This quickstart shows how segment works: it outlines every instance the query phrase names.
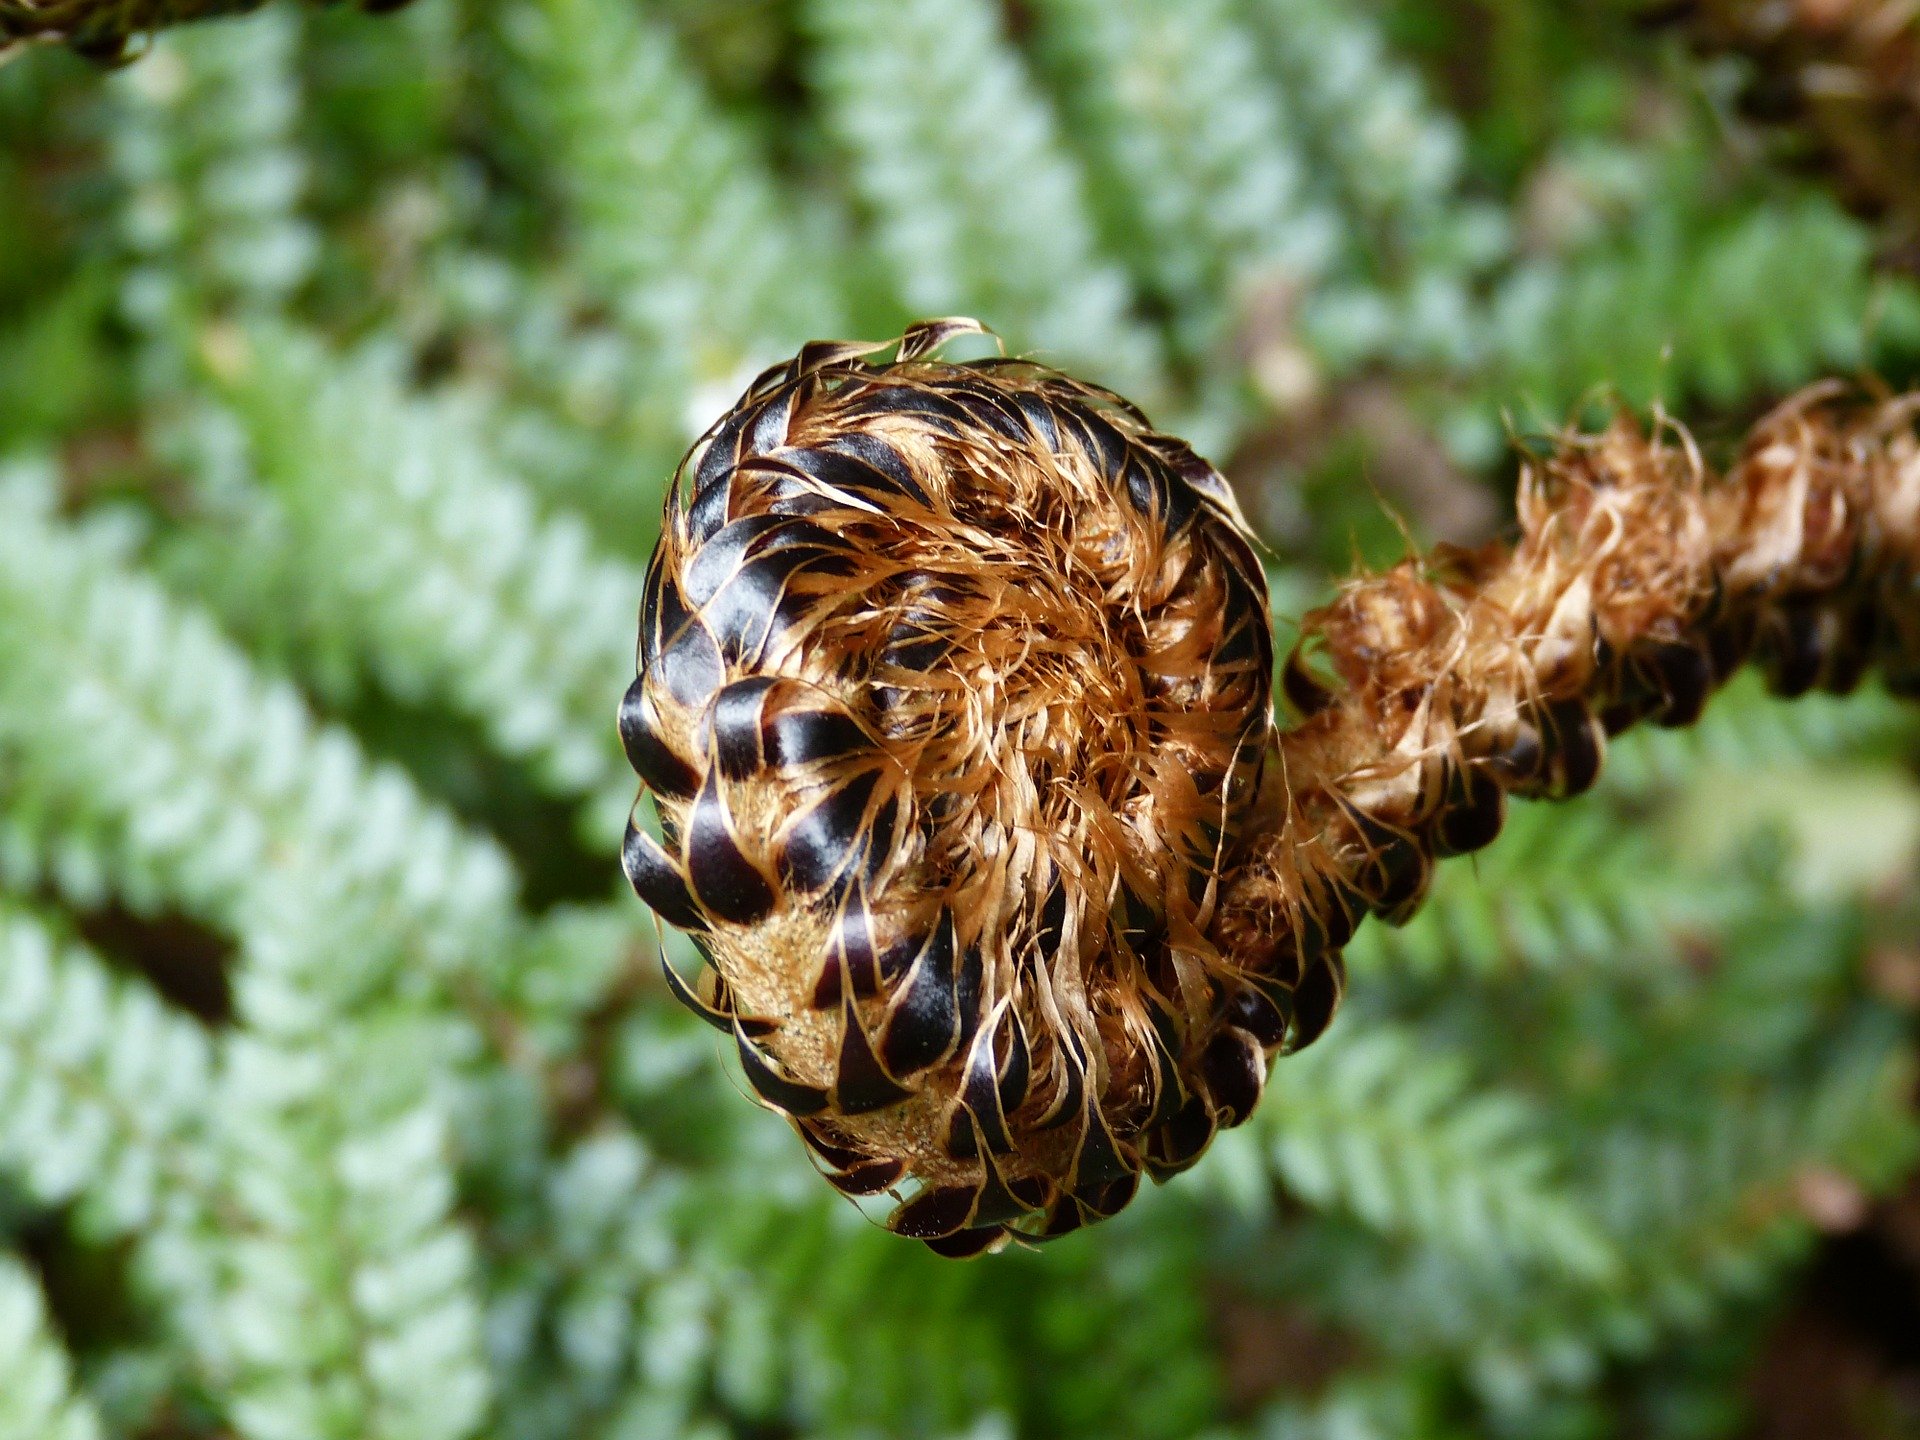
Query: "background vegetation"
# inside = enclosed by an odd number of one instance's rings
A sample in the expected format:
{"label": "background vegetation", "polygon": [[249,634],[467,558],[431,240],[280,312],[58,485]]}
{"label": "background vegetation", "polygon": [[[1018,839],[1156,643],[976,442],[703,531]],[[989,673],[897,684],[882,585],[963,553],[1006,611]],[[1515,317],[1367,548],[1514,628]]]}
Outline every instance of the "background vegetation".
{"label": "background vegetation", "polygon": [[1920,1435],[1920,1119],[1916,1112],[1918,720],[1877,693],[1781,706],[1742,682],[1695,732],[1629,738],[1592,798],[1518,814],[1495,849],[1449,870],[1418,921],[1356,942],[1349,1010],[1193,1175],[1049,1250],[957,1265],[889,1236],[831,1192],[656,981],[657,927],[618,883],[617,838],[634,790],[610,718],[632,669],[638,579],[673,460],[755,371],[813,335],[889,335],[916,314],[976,313],[1012,345],[1122,387],[1225,464],[1270,544],[1277,610],[1294,615],[1351,563],[1500,527],[1519,440],[1613,404],[1662,402],[1715,445],[1782,394],[1826,372],[1920,373],[1920,294],[1888,233],[1843,211],[1817,166],[1788,166],[1741,105],[1770,79],[1611,6],[1481,0],[424,0],[387,19],[285,6],[171,32],[113,73],[44,47],[0,68],[0,1437],[297,1440],[1086,1436],[1285,1440]]}

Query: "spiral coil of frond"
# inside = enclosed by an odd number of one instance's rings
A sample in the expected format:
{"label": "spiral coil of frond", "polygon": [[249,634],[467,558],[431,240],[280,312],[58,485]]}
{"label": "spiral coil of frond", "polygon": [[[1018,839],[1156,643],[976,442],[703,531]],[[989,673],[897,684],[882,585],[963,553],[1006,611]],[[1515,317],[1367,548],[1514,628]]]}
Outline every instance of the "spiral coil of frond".
{"label": "spiral coil of frond", "polygon": [[1357,581],[1310,621],[1282,679],[1302,723],[1279,733],[1269,697],[1273,650],[1263,574],[1233,496],[1218,472],[1114,395],[1024,360],[938,361],[932,352],[977,323],[950,319],[912,328],[887,364],[880,345],[816,343],[760,379],[682,464],[645,586],[637,678],[620,709],[621,736],[658,809],[660,837],[631,824],[624,861],[634,888],[667,920],[694,933],[709,964],[695,984],[669,971],[677,995],[734,1039],[749,1082],[796,1126],[843,1192],[902,1196],[890,1225],[955,1256],[1069,1231],[1121,1209],[1140,1178],[1179,1172],[1259,1101],[1269,1060],[1323,1032],[1341,996],[1340,949],[1361,917],[1410,915],[1436,858],[1480,848],[1499,832],[1507,795],[1571,796],[1594,782],[1610,735],[1638,720],[1690,724],[1716,685],[1753,657],[1783,692],[1849,688],[1875,662],[1897,690],[1920,689],[1920,455],[1909,403],[1849,408],[1835,391],[1813,391],[1760,426],[1736,472],[1716,484],[1685,437],[1644,434],[1625,421],[1528,469],[1517,546],[1445,551]]}
{"label": "spiral coil of frond", "polygon": [[664,847],[635,827],[627,845],[628,875],[662,916],[700,932],[715,967],[697,1004],[731,1031],[760,1094],[792,1115],[843,1190],[871,1193],[913,1175],[926,1189],[894,1214],[895,1227],[954,1251],[990,1245],[1017,1218],[1054,1234],[1124,1205],[1142,1168],[1172,1170],[1196,1156],[1219,1117],[1249,1109],[1264,1067],[1257,1043],[1205,1067],[1193,1047],[1230,994],[1241,994],[1273,1045],[1285,1038],[1285,1009],[1231,970],[1207,938],[1224,873],[1268,762],[1272,652],[1263,575],[1230,492],[1218,473],[1111,394],[1016,360],[949,365],[926,358],[941,341],[980,327],[960,320],[910,330],[891,366],[868,364],[874,346],[816,345],[761,380],[688,459],[647,580],[639,677],[622,711],[623,738],[659,805]]}

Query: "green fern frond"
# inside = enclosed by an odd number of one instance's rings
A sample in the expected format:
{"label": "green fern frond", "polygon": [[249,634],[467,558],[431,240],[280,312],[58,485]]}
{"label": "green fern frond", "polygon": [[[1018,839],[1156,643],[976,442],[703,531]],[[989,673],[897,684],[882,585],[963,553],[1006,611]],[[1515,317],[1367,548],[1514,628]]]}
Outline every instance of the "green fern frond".
{"label": "green fern frond", "polygon": [[922,314],[972,312],[1000,331],[1015,351],[1033,350],[1051,363],[1074,366],[1149,403],[1163,391],[1156,344],[1131,315],[1128,285],[1120,270],[1098,254],[1083,177],[1064,150],[1055,117],[1005,36],[996,9],[986,0],[813,0],[802,12],[817,48],[810,72],[828,127],[848,158],[859,197],[872,214],[880,248],[908,310]]}
{"label": "green fern frond", "polygon": [[573,272],[531,274],[502,255],[477,248],[451,247],[433,257],[426,280],[438,324],[475,358],[458,379],[461,392],[472,397],[494,453],[549,506],[585,517],[601,543],[623,554],[643,555],[657,534],[663,493],[676,455],[665,432],[651,440],[628,431],[634,400],[647,386],[646,361],[619,325],[591,301],[591,286]]}
{"label": "green fern frond", "polygon": [[[232,1205],[214,1260],[213,1333],[195,1335],[199,1364],[231,1386],[234,1421],[254,1440],[311,1435],[451,1440],[478,1425],[486,1392],[466,1243],[447,1225],[454,1194],[445,1137],[445,1091],[476,1047],[456,1021],[409,1019],[413,1006],[453,969],[482,975],[514,927],[509,874],[497,852],[425,805],[399,775],[372,770],[344,734],[316,729],[289,691],[264,683],[202,617],[178,607],[147,580],[124,571],[96,539],[39,514],[17,480],[1,496],[0,565],[0,688],[31,686],[32,704],[9,703],[0,736],[11,822],[93,851],[99,879],[138,904],[166,900],[232,929],[244,941],[235,1004],[253,1031],[227,1048],[215,1102]],[[386,1304],[382,1267],[414,1252],[448,1258]],[[422,1400],[412,1385],[423,1372],[435,1375],[437,1400]],[[351,1012],[369,1017],[366,1031],[339,1028]]]}
{"label": "green fern frond", "polygon": [[1362,8],[1329,0],[1237,0],[1296,110],[1310,126],[1325,176],[1385,264],[1413,257],[1445,238],[1439,231],[1458,208],[1465,146],[1459,121],[1430,102],[1417,72],[1389,52],[1376,22]]}
{"label": "green fern frond", "polygon": [[455,1200],[448,1129],[439,1104],[407,1097],[446,1084],[442,1049],[391,1026],[368,1037],[337,1036],[316,1047],[282,1047],[242,1038],[230,1048],[221,1133],[242,1222],[223,1238],[229,1284],[219,1307],[232,1417],[249,1440],[373,1437],[383,1440],[460,1440],[478,1431],[490,1400],[472,1243],[452,1219]]}
{"label": "green fern frond", "polygon": [[578,518],[540,515],[528,491],[492,459],[474,417],[449,399],[409,395],[379,352],[336,358],[307,335],[259,328],[221,378],[247,438],[262,490],[197,567],[217,581],[253,575],[245,589],[228,584],[221,608],[243,627],[294,620],[295,665],[308,650],[370,668],[388,691],[410,703],[435,702],[473,720],[504,755],[531,763],[541,782],[563,796],[591,795],[596,803],[595,841],[616,849],[635,787],[611,725],[621,672],[632,667],[632,611],[642,583],[638,568],[599,554]]}
{"label": "green fern frond", "polygon": [[1284,1401],[1269,1408],[1249,1430],[1250,1440],[1449,1440],[1454,1432],[1437,1413],[1440,1409],[1416,1377],[1390,1372],[1376,1374],[1362,1373],[1342,1375],[1325,1394],[1309,1399]]}
{"label": "green fern frond", "polygon": [[1822,196],[1805,193],[1784,202],[1777,197],[1697,218],[1679,205],[1667,205],[1566,257],[1528,260],[1503,281],[1487,312],[1485,341],[1498,392],[1510,396],[1524,425],[1556,427],[1599,378],[1632,403],[1700,397],[1725,406],[1754,394],[1789,389],[1813,372],[1856,368],[1866,360],[1868,331],[1862,321],[1876,287],[1870,271],[1871,241],[1865,229]]}
{"label": "green fern frond", "polygon": [[300,211],[309,165],[295,135],[301,92],[296,59],[302,23],[297,12],[278,6],[246,20],[185,30],[159,38],[143,64],[126,69],[111,81],[113,108],[106,122],[109,158],[122,191],[119,237],[130,261],[122,292],[124,310],[137,328],[154,337],[174,338],[191,315],[208,310],[244,313],[277,310],[311,277],[318,259],[318,233]]}
{"label": "green fern frond", "polygon": [[810,228],[735,126],[708,98],[667,27],[618,0],[538,0],[505,13],[500,22],[514,66],[507,85],[541,158],[542,177],[563,199],[582,268],[636,339],[647,372],[646,402],[670,451],[683,447],[757,370],[789,353],[799,342],[839,328],[832,264],[804,245]]}
{"label": "green fern frond", "polygon": [[1435,875],[1429,900],[1405,927],[1368,927],[1356,936],[1347,956],[1357,971],[1386,964],[1429,978],[1458,970],[1492,979],[1518,965],[1547,970],[1570,966],[1631,964],[1668,955],[1675,935],[1706,927],[1739,907],[1743,895],[1738,876],[1723,876],[1712,886],[1674,860],[1643,828],[1623,832],[1618,816],[1597,803],[1557,809],[1534,805],[1515,806],[1499,840],[1468,865],[1442,867]]}
{"label": "green fern frond", "polygon": [[1253,43],[1223,0],[1169,8],[1133,0],[1047,0],[1036,8],[1040,55],[1049,78],[1063,91],[1075,141],[1093,157],[1094,191],[1115,249],[1183,322],[1181,340],[1188,353],[1204,353],[1222,344],[1254,285],[1299,292],[1324,270],[1339,247],[1338,220],[1309,195],[1309,167],[1280,92],[1262,77]]}
{"label": "green fern frond", "polygon": [[[1579,1168],[1588,1202],[1610,1234],[1620,1238],[1628,1264],[1618,1282],[1606,1291],[1539,1298],[1516,1333],[1529,1337],[1521,1349],[1534,1358],[1525,1368],[1552,1378],[1555,1356],[1579,1378],[1591,1377],[1604,1355],[1643,1355],[1677,1332],[1699,1331],[1735,1300],[1764,1295],[1814,1240],[1813,1228],[1797,1200],[1796,1186],[1811,1169],[1826,1167],[1873,1192],[1893,1182],[1920,1153],[1920,1127],[1909,1102],[1916,1071],[1914,1058],[1887,1017],[1870,1017],[1834,1045],[1831,1060],[1813,1084],[1798,1093],[1782,1086],[1763,1096],[1702,1097],[1703,1134],[1691,1141],[1621,1126],[1603,1131]],[[1490,1347],[1478,1363],[1483,1369],[1517,1365],[1521,1351]]]}
{"label": "green fern frond", "polygon": [[1307,1050],[1273,1076],[1274,1094],[1249,1127],[1287,1188],[1317,1208],[1346,1212],[1382,1234],[1409,1236],[1468,1254],[1497,1255],[1593,1280],[1605,1278],[1619,1265],[1612,1244],[1565,1191],[1559,1160],[1537,1109],[1521,1096],[1477,1083],[1463,1057],[1400,1027],[1344,1022],[1338,1044]]}
{"label": "green fern frond", "polygon": [[64,1343],[52,1328],[38,1281],[22,1262],[12,1254],[0,1253],[0,1440],[98,1440],[104,1432],[97,1412],[77,1390]]}
{"label": "green fern frond", "polygon": [[45,513],[16,474],[0,485],[0,782],[14,857],[51,856],[46,876],[89,904],[115,892],[142,909],[169,903],[239,935],[254,960],[237,979],[240,1009],[263,1019],[283,998],[269,976],[278,964],[314,967],[307,978],[343,1005],[394,986],[416,993],[429,975],[483,968],[513,927],[514,876],[501,851],[426,802],[401,773],[372,765],[348,733],[316,725],[290,688],[266,681],[202,614],[177,603],[150,580],[128,570],[99,535],[63,525]]}
{"label": "green fern frond", "polygon": [[104,1238],[120,1238],[159,1224],[187,1198],[203,1202],[213,1187],[202,1147],[212,1087],[211,1043],[195,1022],[171,1010],[148,989],[114,977],[101,960],[10,903],[0,899],[0,1168],[21,1179],[28,1194],[40,1205],[59,1206],[78,1201],[86,1228]]}
{"label": "green fern frond", "polygon": [[1510,252],[1512,222],[1498,207],[1468,198],[1463,185],[1464,135],[1457,119],[1431,102],[1417,73],[1389,50],[1377,22],[1359,7],[1328,0],[1239,0],[1239,6],[1300,121],[1315,175],[1343,217],[1349,271],[1307,298],[1301,323],[1327,364],[1345,371],[1380,357],[1408,367],[1454,369],[1471,363],[1479,353],[1476,282]]}

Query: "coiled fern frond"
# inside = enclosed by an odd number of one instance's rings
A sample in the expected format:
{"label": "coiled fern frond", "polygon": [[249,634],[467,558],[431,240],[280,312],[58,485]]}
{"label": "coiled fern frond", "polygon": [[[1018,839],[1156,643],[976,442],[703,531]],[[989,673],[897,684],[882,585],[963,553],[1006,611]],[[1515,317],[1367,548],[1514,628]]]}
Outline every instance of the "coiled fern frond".
{"label": "coiled fern frond", "polygon": [[638,677],[621,707],[621,736],[659,811],[659,836],[631,824],[624,861],[634,887],[665,919],[694,933],[709,964],[697,985],[670,973],[676,994],[732,1036],[754,1089],[791,1119],[842,1191],[902,1195],[891,1226],[956,1256],[1074,1229],[1124,1207],[1142,1175],[1175,1174],[1258,1103],[1270,1058],[1323,1032],[1342,992],[1341,948],[1368,912],[1399,920],[1416,908],[1436,857],[1479,849],[1499,833],[1507,795],[1577,795],[1598,777],[1608,736],[1638,720],[1687,725],[1733,669],[1754,657],[1782,692],[1848,688],[1875,662],[1898,691],[1920,686],[1920,451],[1910,402],[1855,407],[1834,389],[1812,391],[1761,423],[1734,473],[1716,482],[1684,435],[1620,423],[1528,466],[1516,546],[1443,551],[1355,581],[1308,622],[1282,682],[1302,721],[1278,730],[1269,691],[1273,649],[1262,570],[1232,494],[1218,472],[1115,395],[1022,360],[938,361],[935,348],[979,324],[947,319],[913,327],[884,364],[885,345],[818,343],[763,376],[690,453],[674,485],[644,591]]}

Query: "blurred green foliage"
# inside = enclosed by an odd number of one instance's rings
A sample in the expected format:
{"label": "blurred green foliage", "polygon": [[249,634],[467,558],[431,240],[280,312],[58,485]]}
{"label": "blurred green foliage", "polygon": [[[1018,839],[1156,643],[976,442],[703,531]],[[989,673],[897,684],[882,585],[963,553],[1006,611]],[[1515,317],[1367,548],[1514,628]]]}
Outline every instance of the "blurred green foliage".
{"label": "blurred green foliage", "polygon": [[1513,473],[1507,440],[1659,402],[1716,446],[1777,397],[1828,372],[1920,370],[1920,288],[1876,266],[1876,237],[1810,180],[1768,170],[1730,103],[1739,76],[1637,26],[1625,7],[1427,0],[1102,0],[423,0],[391,18],[287,6],[171,32],[118,72],[39,48],[0,67],[0,1439],[110,1435],[268,1440],[1131,1436],[1261,1440],[1732,1435],[1750,1418],[1742,1377],[1824,1225],[1898,1183],[1920,1155],[1912,995],[1875,979],[1912,947],[1919,724],[1880,694],[1781,706],[1742,681],[1694,732],[1626,738],[1595,796],[1517,814],[1495,848],[1447,871],[1419,919],[1357,940],[1349,1010],[1192,1176],[1048,1250],[956,1265],[892,1237],[829,1191],[655,979],[661,931],[617,883],[617,838],[634,790],[610,723],[630,671],[639,577],[673,459],[759,368],[816,334],[890,334],[918,313],[976,313],[1019,348],[1120,386],[1225,463],[1268,541],[1279,608],[1313,603],[1347,565],[1497,529]]}

